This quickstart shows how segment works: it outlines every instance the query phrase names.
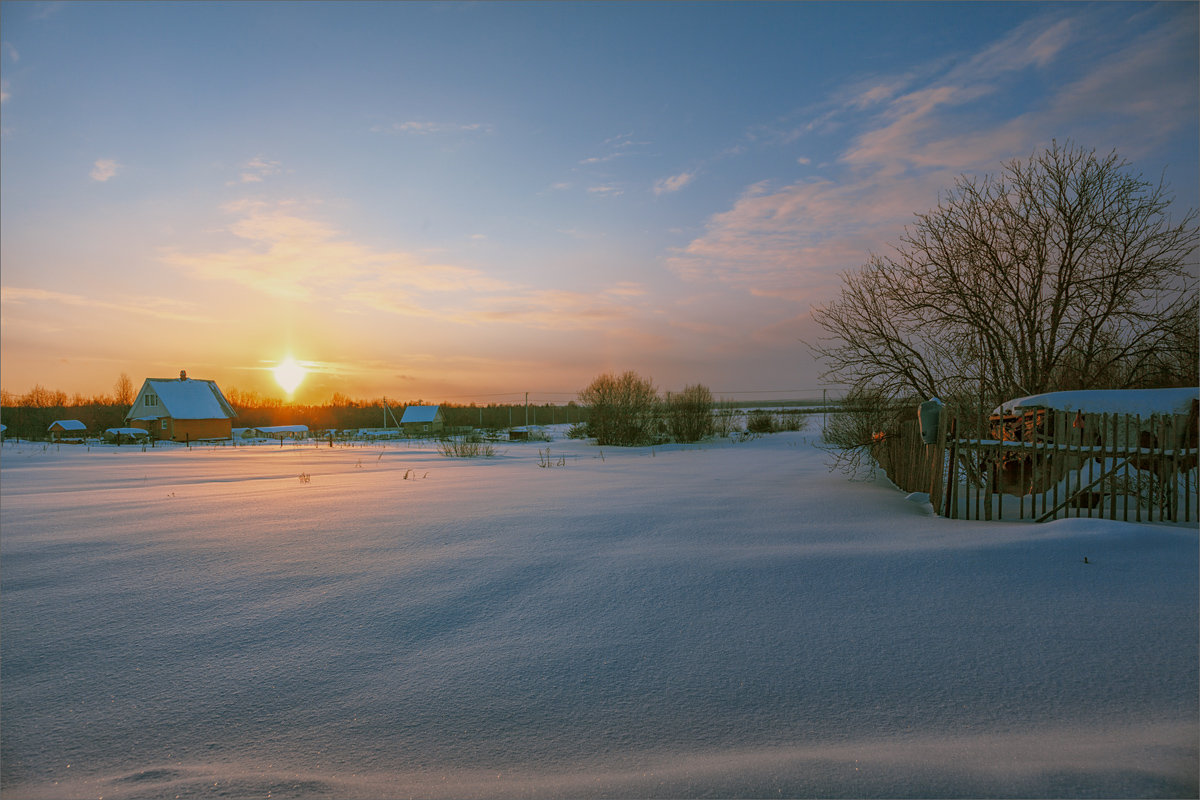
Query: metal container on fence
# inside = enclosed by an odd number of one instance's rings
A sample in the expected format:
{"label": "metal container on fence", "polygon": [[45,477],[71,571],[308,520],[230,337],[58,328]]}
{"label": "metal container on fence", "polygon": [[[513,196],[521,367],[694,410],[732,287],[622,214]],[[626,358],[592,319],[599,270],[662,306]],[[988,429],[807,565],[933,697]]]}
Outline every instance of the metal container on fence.
{"label": "metal container on fence", "polygon": [[936,444],[940,417],[944,404],[937,398],[933,398],[920,404],[918,413],[922,440],[925,445]]}

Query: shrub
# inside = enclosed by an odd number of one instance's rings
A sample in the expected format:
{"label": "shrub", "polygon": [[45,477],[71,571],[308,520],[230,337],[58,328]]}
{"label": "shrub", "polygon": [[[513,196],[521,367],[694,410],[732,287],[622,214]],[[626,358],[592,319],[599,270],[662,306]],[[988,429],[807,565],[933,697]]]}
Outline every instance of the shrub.
{"label": "shrub", "polygon": [[748,416],[746,426],[746,430],[751,433],[774,433],[777,429],[775,415],[768,411],[758,409],[751,412]]}
{"label": "shrub", "polygon": [[439,440],[438,445],[438,452],[444,456],[464,458],[485,457],[491,457],[495,455],[495,449],[492,444],[484,442],[476,435],[463,435],[465,436],[449,437]]}
{"label": "shrub", "polygon": [[688,386],[680,393],[668,396],[666,402],[666,419],[668,431],[673,439],[680,442],[694,442],[711,436],[714,430],[713,411],[714,402],[710,389],[700,384]]}
{"label": "shrub", "polygon": [[573,424],[567,429],[566,433],[567,439],[583,439],[588,437],[588,427],[586,423],[581,422]]}
{"label": "shrub", "polygon": [[660,401],[652,382],[632,371],[628,371],[619,376],[609,373],[599,376],[579,394],[580,403],[591,408],[587,432],[601,445],[636,446],[651,444],[656,441],[660,412]]}

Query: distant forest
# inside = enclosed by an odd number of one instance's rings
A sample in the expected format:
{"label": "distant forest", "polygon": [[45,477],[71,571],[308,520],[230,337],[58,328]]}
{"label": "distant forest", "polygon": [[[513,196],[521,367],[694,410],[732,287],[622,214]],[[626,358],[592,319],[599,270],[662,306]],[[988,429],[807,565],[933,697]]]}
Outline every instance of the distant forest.
{"label": "distant forest", "polygon": [[[234,428],[302,424],[314,431],[396,427],[406,405],[433,405],[418,399],[404,404],[389,400],[386,412],[383,400],[359,400],[335,393],[328,403],[320,405],[297,405],[233,388],[224,393],[238,414],[233,422]],[[108,428],[126,426],[125,417],[133,402],[132,390],[125,398],[108,395],[72,395],[36,386],[24,396],[0,390],[0,422],[7,426],[4,437],[36,440],[49,438],[48,429],[55,420],[72,419],[84,423],[89,434],[98,435]],[[526,424],[526,413],[530,426],[587,421],[587,410],[571,400],[565,405],[490,404],[486,405],[440,403],[447,428],[503,429]]]}

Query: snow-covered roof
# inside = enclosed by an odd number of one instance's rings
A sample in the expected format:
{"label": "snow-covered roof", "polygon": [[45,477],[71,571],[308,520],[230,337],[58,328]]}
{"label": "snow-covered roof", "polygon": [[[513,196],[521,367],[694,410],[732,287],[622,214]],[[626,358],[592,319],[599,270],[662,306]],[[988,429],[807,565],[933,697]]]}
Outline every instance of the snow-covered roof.
{"label": "snow-covered roof", "polygon": [[159,404],[167,411],[166,415],[176,419],[207,419],[234,418],[236,413],[213,380],[186,379],[147,379],[139,397],[139,401],[148,389],[158,396]]}
{"label": "snow-covered roof", "polygon": [[308,432],[308,425],[298,424],[296,425],[268,426],[260,427],[253,429],[265,434],[286,433],[295,433]]}
{"label": "snow-covered roof", "polygon": [[994,410],[994,414],[1004,413],[1008,414],[1020,409],[1045,408],[1092,413],[1126,414],[1148,416],[1154,414],[1190,414],[1191,404],[1200,397],[1200,387],[1183,388],[1116,390],[1087,390],[1051,392],[1009,400]]}
{"label": "snow-covered roof", "polygon": [[119,427],[105,429],[105,433],[111,435],[123,434],[129,436],[146,436],[149,432],[146,430],[141,428]]}
{"label": "snow-covered roof", "polygon": [[435,421],[440,406],[409,406],[406,407],[400,420],[401,424],[410,423],[425,423]]}
{"label": "snow-covered roof", "polygon": [[86,431],[86,426],[83,422],[76,420],[56,420],[48,427],[53,428],[56,426],[63,430]]}

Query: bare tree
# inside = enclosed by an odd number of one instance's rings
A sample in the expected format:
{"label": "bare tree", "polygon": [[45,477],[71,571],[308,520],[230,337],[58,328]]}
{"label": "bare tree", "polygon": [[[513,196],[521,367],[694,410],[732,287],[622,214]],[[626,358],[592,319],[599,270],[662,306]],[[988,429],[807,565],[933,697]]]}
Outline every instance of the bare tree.
{"label": "bare tree", "polygon": [[114,385],[114,399],[117,405],[132,405],[134,398],[134,390],[132,382],[127,373],[122,372]]}
{"label": "bare tree", "polygon": [[578,395],[580,404],[590,407],[588,432],[601,445],[638,446],[652,443],[656,440],[659,420],[659,398],[652,382],[633,371],[627,371],[618,376],[608,372],[598,377]]}
{"label": "bare tree", "polygon": [[[860,270],[845,275],[841,297],[813,312],[827,335],[810,347],[827,364],[826,380],[851,387],[860,397],[972,396],[985,405],[1011,397],[1065,388],[1112,388],[1194,382],[1198,357],[1195,249],[1200,240],[1195,209],[1173,223],[1168,211],[1173,198],[1165,184],[1147,182],[1114,153],[1105,156],[1056,142],[1047,150],[1005,164],[999,177],[960,178],[935,209],[917,217],[891,256],[873,256]],[[1172,371],[1184,364],[1192,365],[1182,373]]]}

